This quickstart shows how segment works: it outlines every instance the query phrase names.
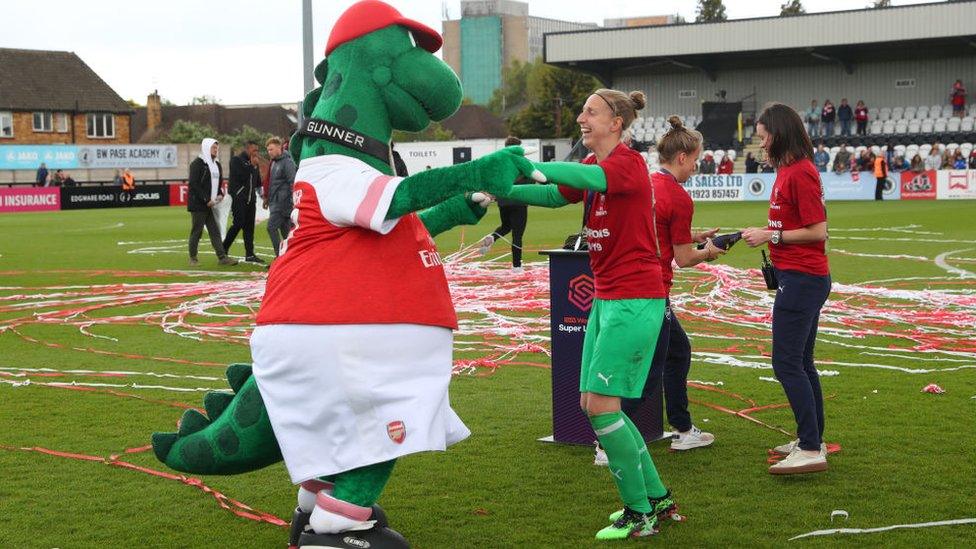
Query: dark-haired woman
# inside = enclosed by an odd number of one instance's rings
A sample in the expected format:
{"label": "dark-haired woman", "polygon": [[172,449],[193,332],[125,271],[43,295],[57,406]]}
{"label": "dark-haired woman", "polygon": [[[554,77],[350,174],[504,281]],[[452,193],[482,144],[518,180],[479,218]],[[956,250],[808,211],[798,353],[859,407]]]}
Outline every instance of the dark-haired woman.
{"label": "dark-haired woman", "polygon": [[508,197],[529,204],[554,208],[584,201],[585,229],[596,290],[584,338],[580,379],[581,405],[609,459],[609,466],[625,509],[610,515],[611,524],[595,534],[600,541],[653,535],[660,515],[672,513],[676,506],[670,492],[662,483],[639,430],[621,410],[621,399],[641,396],[665,312],[665,298],[652,213],[652,189],[644,159],[620,139],[645,103],[644,93],[599,89],[587,99],[577,119],[585,146],[592,152],[581,164],[560,162],[536,163],[536,167],[555,185],[525,185],[513,187]]}
{"label": "dark-haired woman", "polygon": [[798,439],[774,449],[785,458],[768,469],[771,474],[792,474],[818,472],[827,470],[826,449],[822,441],[824,426],[823,400],[818,373],[814,363],[814,348],[821,309],[830,291],[831,281],[825,247],[827,236],[827,220],[820,177],[812,161],[813,147],[798,115],[787,105],[772,103],[764,109],[757,121],[756,132],[770,164],[776,167],[777,173],[771,194],[767,227],[743,229],[743,239],[752,247],[767,244],[778,281],[772,320],[772,367],[785,392],[795,416]]}
{"label": "dark-haired woman", "polygon": [[[527,207],[524,203],[499,197],[497,200],[501,223],[494,231],[483,239],[480,244],[480,251],[481,255],[487,254],[494,242],[503,237],[510,232],[512,233],[511,250],[513,271],[517,273],[522,271],[522,253],[523,237],[527,223]],[[522,143],[520,139],[510,135],[504,142],[505,147],[518,145]]]}

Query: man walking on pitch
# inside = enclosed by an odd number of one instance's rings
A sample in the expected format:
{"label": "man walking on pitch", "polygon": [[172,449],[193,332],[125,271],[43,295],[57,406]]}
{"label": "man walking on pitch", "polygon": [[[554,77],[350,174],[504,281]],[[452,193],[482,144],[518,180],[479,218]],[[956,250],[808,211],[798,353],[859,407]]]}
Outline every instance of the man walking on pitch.
{"label": "man walking on pitch", "polygon": [[292,188],[297,169],[291,155],[284,153],[281,140],[276,137],[271,137],[266,144],[267,151],[272,162],[269,173],[269,189],[263,205],[270,210],[267,227],[275,252],[276,258],[280,253],[280,243],[287,236],[291,229],[290,215],[293,208],[292,197]]}
{"label": "man walking on pitch", "polygon": [[255,255],[254,244],[254,231],[256,211],[256,194],[261,187],[260,174],[257,162],[257,156],[258,144],[249,140],[240,154],[230,158],[230,172],[228,186],[228,194],[231,198],[232,224],[228,230],[223,242],[223,246],[228,253],[238,233],[242,231],[245,250],[245,261],[253,263],[264,264],[263,260]]}

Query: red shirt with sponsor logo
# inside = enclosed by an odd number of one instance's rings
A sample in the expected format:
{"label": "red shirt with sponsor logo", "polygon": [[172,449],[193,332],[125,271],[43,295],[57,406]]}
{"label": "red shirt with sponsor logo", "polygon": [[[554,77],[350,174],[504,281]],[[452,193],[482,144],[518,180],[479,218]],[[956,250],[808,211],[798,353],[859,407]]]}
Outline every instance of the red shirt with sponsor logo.
{"label": "red shirt with sponsor logo", "polygon": [[607,182],[606,193],[585,191],[559,184],[559,191],[568,202],[592,201],[586,224],[586,230],[591,269],[594,275],[595,294],[598,299],[633,299],[663,298],[667,296],[661,277],[661,269],[657,255],[657,245],[653,233],[651,186],[646,164],[640,154],[623,144],[619,144],[606,159],[598,163],[594,154],[581,161],[585,164],[597,164],[603,169]]}
{"label": "red shirt with sponsor logo", "polygon": [[272,265],[261,306],[257,316],[257,324],[379,324],[402,323],[457,328],[457,320],[441,261],[433,240],[416,214],[412,213],[397,219],[385,220],[393,194],[402,178],[384,175],[358,159],[339,155],[326,155],[303,160],[296,174],[293,195],[292,230],[281,246],[281,255]]}
{"label": "red shirt with sponsor logo", "polygon": [[[779,167],[771,194],[768,221],[768,229],[787,231],[797,229],[827,221],[822,184],[817,169],[810,160],[804,159],[789,165]],[[825,250],[825,242],[818,242],[799,244],[783,244],[775,245],[769,242],[770,260],[777,269],[797,271],[813,275],[824,276],[829,274],[829,266]]]}
{"label": "red shirt with sponsor logo", "polygon": [[657,235],[661,251],[660,264],[662,272],[662,280],[666,290],[669,294],[672,286],[673,274],[674,245],[684,245],[692,243],[691,225],[694,209],[693,202],[687,192],[670,173],[659,171],[651,175],[651,181],[654,187],[656,203],[655,207]]}

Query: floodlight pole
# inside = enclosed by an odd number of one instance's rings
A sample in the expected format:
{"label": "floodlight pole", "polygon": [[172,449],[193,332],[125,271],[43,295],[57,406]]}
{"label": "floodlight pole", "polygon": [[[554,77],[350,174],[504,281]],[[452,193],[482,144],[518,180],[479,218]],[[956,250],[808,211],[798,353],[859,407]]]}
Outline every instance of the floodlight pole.
{"label": "floodlight pole", "polygon": [[312,4],[311,0],[302,0],[302,18],[303,40],[303,62],[304,84],[304,94],[308,94],[314,87],[313,66],[313,47],[312,16]]}

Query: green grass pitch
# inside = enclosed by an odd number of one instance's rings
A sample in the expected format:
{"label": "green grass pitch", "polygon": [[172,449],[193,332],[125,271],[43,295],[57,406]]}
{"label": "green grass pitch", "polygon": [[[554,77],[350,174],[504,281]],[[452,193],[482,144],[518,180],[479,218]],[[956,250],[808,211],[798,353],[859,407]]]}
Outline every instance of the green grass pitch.
{"label": "green grass pitch", "polygon": [[[679,275],[675,289],[677,311],[697,351],[690,376],[724,392],[689,389],[696,425],[717,435],[713,448],[671,454],[664,443],[651,444],[651,455],[689,520],[664,524],[660,535],[636,543],[702,547],[750,547],[842,545],[972,547],[976,524],[789,540],[817,529],[874,527],[976,517],[976,277],[976,202],[830,202],[830,258],[834,283],[851,288],[831,295],[838,313],[817,349],[820,369],[838,372],[823,379],[827,421],[826,440],[842,445],[825,474],[778,479],[766,473],[766,449],[789,439],[780,432],[718,410],[746,408],[730,392],[764,405],[786,402],[770,370],[736,366],[714,358],[722,354],[762,364],[769,333],[749,325],[721,327],[703,319],[712,309],[728,316],[743,308],[763,309],[760,293],[731,291],[709,298],[714,271],[692,269]],[[183,283],[240,288],[242,298],[226,307],[227,319],[237,318],[255,303],[246,290],[259,282],[264,270],[248,265],[219,268],[204,236],[197,275],[187,276],[185,245],[190,216],[179,207],[3,215],[0,222],[0,548],[179,547],[285,547],[288,529],[239,517],[195,486],[110,464],[110,456],[147,445],[152,431],[173,430],[184,406],[201,406],[204,392],[163,389],[226,388],[220,365],[249,360],[245,323],[217,327],[235,337],[180,337],[185,326],[219,326],[222,317],[183,307],[189,296],[141,294],[134,285]],[[607,470],[592,465],[592,448],[537,443],[551,431],[550,373],[544,353],[523,353],[514,360],[542,366],[511,365],[454,377],[451,401],[474,435],[445,453],[402,458],[381,500],[393,525],[418,548],[473,547],[598,547],[592,536],[619,504]],[[290,520],[296,495],[282,464],[248,475],[200,478],[208,487],[257,510]],[[531,208],[525,240],[527,261],[542,262],[536,251],[557,246],[579,226],[579,207],[552,211]],[[694,226],[730,229],[765,224],[766,203],[698,203]],[[498,221],[495,207],[480,225],[439,235],[438,245],[445,256],[489,233]],[[760,254],[741,243],[719,262],[736,283],[749,280]],[[66,310],[63,301],[86,295],[91,305],[120,294],[147,297],[92,311]],[[788,407],[754,413],[768,426],[793,429]],[[138,466],[171,473],[148,452],[134,451],[117,458]],[[482,338],[464,337],[456,359],[488,356]],[[915,348],[920,333],[935,339],[944,328],[954,349]],[[65,370],[151,373],[173,376],[67,374]],[[26,450],[39,448],[106,459],[85,460]],[[889,311],[902,319],[885,325],[886,336],[862,331],[881,326]],[[257,243],[267,258],[269,243],[263,224],[257,227]],[[937,382],[947,393],[933,396],[919,390]],[[832,510],[847,510],[850,519],[829,520]],[[488,259],[507,252],[499,242]],[[963,324],[946,325],[945,314]],[[733,340],[708,336],[729,332]],[[74,382],[73,389],[49,384]],[[897,368],[860,367],[867,363]]]}

